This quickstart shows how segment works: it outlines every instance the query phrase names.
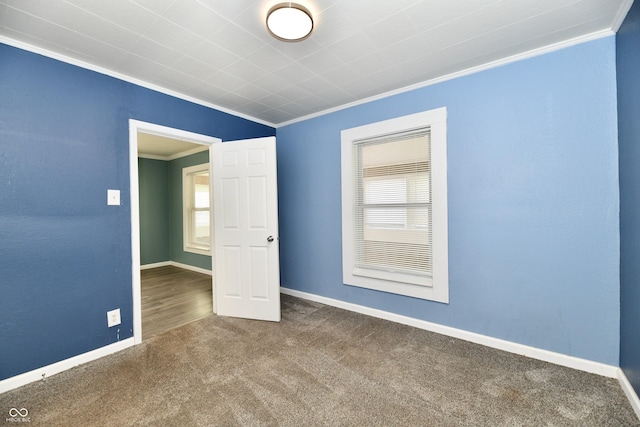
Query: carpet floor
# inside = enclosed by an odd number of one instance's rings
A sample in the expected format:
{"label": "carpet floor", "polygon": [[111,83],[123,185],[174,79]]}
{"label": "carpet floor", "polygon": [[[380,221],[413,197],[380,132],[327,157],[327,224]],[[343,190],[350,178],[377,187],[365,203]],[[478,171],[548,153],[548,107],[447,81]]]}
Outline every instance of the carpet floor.
{"label": "carpet floor", "polygon": [[406,326],[283,295],[282,300],[282,322],[275,323],[220,317],[213,315],[154,337],[136,346],[0,395],[1,423],[11,408],[27,408],[31,426],[477,426],[640,426],[638,420],[615,379],[606,378],[546,363]]}

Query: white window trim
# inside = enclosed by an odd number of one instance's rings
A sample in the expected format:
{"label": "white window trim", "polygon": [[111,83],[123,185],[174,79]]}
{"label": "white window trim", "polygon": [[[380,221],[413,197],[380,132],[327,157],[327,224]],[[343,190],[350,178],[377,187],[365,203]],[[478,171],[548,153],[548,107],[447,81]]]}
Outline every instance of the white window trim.
{"label": "white window trim", "polygon": [[[448,264],[448,216],[447,193],[447,133],[446,126],[447,114],[446,107],[440,108],[341,131],[342,212],[343,258],[343,280],[344,284],[440,302],[449,303]],[[355,193],[353,186],[354,163],[353,150],[354,141],[418,128],[430,126],[431,138],[431,166],[433,217],[432,242],[432,278],[421,284],[401,282],[402,277],[389,272],[384,279],[366,276],[355,267],[355,222],[353,209]]]}
{"label": "white window trim", "polygon": [[[211,255],[211,248],[206,248],[203,246],[193,244],[189,241],[190,231],[188,217],[192,207],[192,190],[190,186],[190,181],[188,178],[190,174],[203,171],[210,172],[209,163],[204,163],[202,164],[186,167],[182,169],[182,182],[183,194],[182,198],[183,202],[183,251],[203,255]],[[213,232],[211,228],[209,232]]]}

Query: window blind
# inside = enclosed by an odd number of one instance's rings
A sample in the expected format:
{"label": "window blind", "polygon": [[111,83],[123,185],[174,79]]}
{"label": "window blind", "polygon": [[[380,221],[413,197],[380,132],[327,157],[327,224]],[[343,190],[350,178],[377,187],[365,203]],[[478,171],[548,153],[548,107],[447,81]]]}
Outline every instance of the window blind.
{"label": "window blind", "polygon": [[432,231],[430,145],[430,128],[420,128],[415,130],[356,141],[354,145],[355,177],[354,217],[355,221],[355,259],[357,268],[378,270],[428,276],[432,276]]}

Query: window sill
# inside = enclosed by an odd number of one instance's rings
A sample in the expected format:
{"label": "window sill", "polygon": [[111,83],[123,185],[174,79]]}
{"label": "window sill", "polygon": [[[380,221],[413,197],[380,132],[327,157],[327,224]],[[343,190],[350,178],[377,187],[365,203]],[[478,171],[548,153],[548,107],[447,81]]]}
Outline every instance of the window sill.
{"label": "window sill", "polygon": [[432,281],[431,277],[396,272],[363,268],[353,268],[353,276],[365,278],[370,278],[382,280],[386,282],[393,282],[424,287],[432,287]]}
{"label": "window sill", "polygon": [[185,246],[182,251],[186,252],[193,253],[201,255],[211,256],[211,252],[209,248],[199,247],[193,247],[189,246],[189,247]]}
{"label": "window sill", "polygon": [[433,301],[443,303],[449,302],[447,289],[433,285],[432,279],[428,279],[430,283],[426,285],[407,283],[357,275],[355,271],[353,273],[344,277],[344,284],[346,285],[375,290],[395,294]]}

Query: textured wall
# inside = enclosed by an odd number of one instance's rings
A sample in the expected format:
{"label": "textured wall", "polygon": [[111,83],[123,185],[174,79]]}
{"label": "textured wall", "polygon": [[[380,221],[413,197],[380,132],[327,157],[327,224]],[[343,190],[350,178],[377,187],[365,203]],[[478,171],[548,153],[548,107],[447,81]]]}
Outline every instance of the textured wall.
{"label": "textured wall", "polygon": [[[616,365],[619,358],[619,284],[618,181],[614,37],[610,37],[338,112],[278,129],[278,151],[282,280],[284,286],[584,358]],[[214,136],[227,140],[273,135],[274,129],[34,54],[0,45],[0,275],[0,342],[9,344],[0,347],[0,380],[132,336],[128,118],[132,118]],[[449,183],[450,305],[446,305],[346,286],[341,281],[340,130],[347,128],[446,105],[449,115]],[[123,320],[119,330],[106,328],[105,311],[121,307]],[[106,188],[122,190],[122,207],[106,206]]]}
{"label": "textured wall", "polygon": [[170,261],[169,242],[170,220],[169,212],[168,171],[168,161],[139,158],[138,162],[139,180],[140,239],[140,253],[141,265]]}
{"label": "textured wall", "polygon": [[170,255],[171,260],[177,262],[190,265],[208,270],[211,270],[211,256],[207,256],[183,251],[183,223],[182,168],[209,162],[209,151],[204,151],[188,156],[176,159],[168,162],[169,206],[171,220],[169,241]]}
{"label": "textured wall", "polygon": [[141,258],[141,265],[165,261],[173,261],[209,270],[211,269],[211,257],[183,251],[183,199],[182,168],[209,162],[208,151],[198,153],[169,161],[164,161],[139,158],[139,167]]}
{"label": "textured wall", "polygon": [[[619,357],[619,208],[615,56],[615,37],[609,37],[300,122],[277,129],[281,241],[281,279],[285,287],[371,307],[561,353],[615,365]],[[341,234],[340,130],[443,106],[448,108],[449,273],[450,277],[450,305],[342,285]]]}
{"label": "textured wall", "polygon": [[[0,46],[0,213],[0,380],[80,354],[132,336],[132,297],[130,195],[128,147],[129,143],[128,122],[131,118],[217,137],[226,140],[275,135],[273,128],[175,98],[77,67],[4,45]],[[121,308],[122,324],[116,328],[106,328],[106,311]],[[106,193],[109,188],[121,189],[122,206],[106,206]]]}
{"label": "textured wall", "polygon": [[617,66],[620,164],[620,222],[621,256],[620,266],[621,288],[621,345],[620,364],[626,376],[640,395],[640,208],[640,33],[640,3],[635,2],[621,27],[617,36]]}

